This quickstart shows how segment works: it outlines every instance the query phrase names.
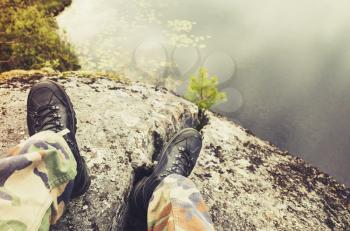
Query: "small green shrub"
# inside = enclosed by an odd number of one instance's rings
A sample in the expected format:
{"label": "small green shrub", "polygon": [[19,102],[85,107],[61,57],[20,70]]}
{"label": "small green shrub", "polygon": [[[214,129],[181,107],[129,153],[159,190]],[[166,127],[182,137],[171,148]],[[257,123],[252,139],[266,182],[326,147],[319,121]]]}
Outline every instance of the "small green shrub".
{"label": "small green shrub", "polygon": [[200,112],[204,112],[205,110],[210,109],[214,105],[218,103],[226,100],[226,93],[219,91],[217,87],[218,79],[215,75],[209,78],[208,73],[206,69],[202,67],[199,71],[198,76],[192,75],[190,81],[187,91],[185,94],[185,98],[194,103],[199,107]]}
{"label": "small green shrub", "polygon": [[62,71],[79,69],[78,59],[74,52],[73,47],[63,38],[59,36],[58,26],[56,20],[53,16],[57,14],[70,4],[70,0],[62,0],[64,1],[55,0],[0,0],[0,72],[16,69],[39,69],[44,67],[48,67]]}

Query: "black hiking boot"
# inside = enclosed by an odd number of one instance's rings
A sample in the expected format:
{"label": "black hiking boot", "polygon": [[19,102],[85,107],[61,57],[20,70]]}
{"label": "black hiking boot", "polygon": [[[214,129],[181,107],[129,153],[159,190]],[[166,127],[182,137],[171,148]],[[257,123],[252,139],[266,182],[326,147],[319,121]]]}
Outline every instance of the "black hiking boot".
{"label": "black hiking boot", "polygon": [[71,102],[68,96],[62,87],[54,82],[50,81],[43,81],[33,86],[29,93],[27,101],[27,123],[30,136],[42,131],[49,130],[56,132],[59,132],[67,128],[70,132],[64,136],[64,138],[68,144],[74,156],[77,163],[77,175],[74,181],[74,185],[71,197],[74,198],[79,196],[85,193],[89,187],[91,182],[85,161],[81,156],[79,150],[75,137],[76,129],[76,123],[77,123],[74,110]]}
{"label": "black hiking boot", "polygon": [[159,160],[150,176],[144,178],[134,186],[130,199],[131,206],[134,210],[139,211],[138,215],[145,215],[147,212],[149,201],[155,189],[163,179],[171,174],[176,174],[188,177],[192,171],[195,165],[201,149],[202,143],[201,134],[196,130],[191,128],[187,128],[182,130],[172,137],[172,139],[165,145],[160,154]]}

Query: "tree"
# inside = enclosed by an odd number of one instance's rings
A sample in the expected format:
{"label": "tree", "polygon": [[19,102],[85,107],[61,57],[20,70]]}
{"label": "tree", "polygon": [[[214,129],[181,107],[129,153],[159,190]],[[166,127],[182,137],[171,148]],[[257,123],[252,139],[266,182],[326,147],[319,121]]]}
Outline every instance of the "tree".
{"label": "tree", "polygon": [[70,70],[75,70],[79,68],[78,59],[74,53],[72,46],[66,41],[61,38],[58,33],[58,27],[54,15],[57,15],[59,11],[62,11],[67,4],[70,4],[70,0],[65,1],[49,0],[51,1],[37,0],[0,0],[1,13],[0,16],[0,72],[12,69],[36,69],[48,66],[61,71]]}
{"label": "tree", "polygon": [[218,103],[226,100],[226,95],[224,92],[220,92],[217,87],[218,79],[215,75],[209,78],[208,73],[206,69],[202,67],[199,71],[198,76],[192,75],[189,83],[188,88],[185,94],[185,98],[194,103],[198,106],[198,114],[199,124],[197,125],[197,129],[201,129],[208,121],[205,111],[209,109],[214,105]]}
{"label": "tree", "polygon": [[212,106],[221,101],[226,101],[226,95],[224,92],[220,92],[217,87],[218,81],[217,77],[213,76],[209,78],[208,73],[206,69],[202,67],[199,71],[198,76],[191,76],[190,82],[186,93],[185,94],[185,98],[196,104],[199,108],[204,111],[211,108]]}

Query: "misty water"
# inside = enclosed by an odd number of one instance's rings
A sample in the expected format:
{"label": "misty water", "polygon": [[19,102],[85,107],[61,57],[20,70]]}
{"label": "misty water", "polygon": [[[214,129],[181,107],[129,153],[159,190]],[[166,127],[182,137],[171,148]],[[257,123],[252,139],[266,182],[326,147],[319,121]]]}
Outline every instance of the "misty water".
{"label": "misty water", "polygon": [[160,0],[147,1],[125,0],[73,0],[73,5],[60,15],[58,19],[60,27],[66,31],[68,39],[75,45],[80,57],[83,69],[116,71],[136,80],[147,81],[166,85],[179,93],[183,93],[189,75],[196,72],[200,66],[206,66],[210,74],[217,75],[220,81],[220,89],[228,93],[228,101],[215,107],[214,110],[223,114],[247,128],[260,137],[273,143],[282,149],[287,150],[333,176],[341,182],[350,185],[350,141],[350,15],[348,11],[350,4],[347,0],[291,1],[270,0],[266,1],[252,0],[213,1],[205,0],[180,1]]}

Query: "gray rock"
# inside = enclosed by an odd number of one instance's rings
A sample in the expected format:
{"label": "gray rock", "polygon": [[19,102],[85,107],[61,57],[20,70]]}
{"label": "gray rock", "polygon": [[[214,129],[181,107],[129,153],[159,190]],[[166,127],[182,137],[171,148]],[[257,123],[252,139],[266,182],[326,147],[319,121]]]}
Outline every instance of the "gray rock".
{"label": "gray rock", "polygon": [[[217,230],[350,230],[350,189],[338,183],[326,174],[307,164],[302,160],[278,149],[267,142],[261,140],[249,132],[229,120],[209,112],[209,122],[201,131],[203,138],[203,148],[191,178],[202,192]],[[53,76],[52,78],[62,84],[71,98],[76,110],[78,121],[77,139],[82,153],[86,160],[92,176],[92,186],[86,194],[70,203],[67,212],[53,230],[106,230],[115,229],[125,207],[126,198],[132,182],[134,169],[152,167],[152,158],[160,149],[163,143],[181,128],[191,125],[196,119],[196,106],[164,89],[139,83],[124,83],[102,78],[98,79],[80,78],[73,76],[69,78],[61,78]],[[35,78],[17,79],[3,81],[0,85],[0,130],[3,134],[0,138],[0,153],[4,153],[8,149],[28,137],[25,118],[26,110],[25,104],[29,87],[43,76]]]}

